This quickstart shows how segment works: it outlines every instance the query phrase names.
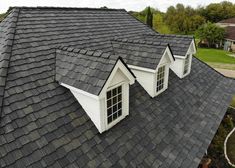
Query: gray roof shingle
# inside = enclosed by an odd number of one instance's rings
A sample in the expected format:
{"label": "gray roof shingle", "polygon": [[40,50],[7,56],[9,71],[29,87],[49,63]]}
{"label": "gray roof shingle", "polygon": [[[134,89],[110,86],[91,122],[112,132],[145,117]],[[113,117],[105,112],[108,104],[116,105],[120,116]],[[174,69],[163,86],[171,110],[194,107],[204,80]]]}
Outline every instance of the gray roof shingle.
{"label": "gray roof shingle", "polygon": [[147,33],[137,37],[139,36],[133,37],[136,39],[141,39],[147,41],[163,43],[167,43],[169,44],[174,55],[183,56],[185,56],[188,50],[190,45],[194,39],[194,37],[192,36],[183,35],[179,35],[161,34],[151,33],[147,34]]}
{"label": "gray roof shingle", "polygon": [[117,38],[111,41],[113,48],[114,53],[117,54],[123,58],[126,63],[131,65],[143,67],[145,68],[156,69],[163,55],[167,48],[167,47],[171,48],[170,47],[167,43],[155,42],[139,40],[123,39],[119,39]]}
{"label": "gray roof shingle", "polygon": [[[200,160],[212,139],[225,113],[232,95],[235,91],[235,81],[219,74],[200,61],[194,58],[190,75],[181,80],[171,71],[169,78],[169,88],[156,98],[150,98],[138,82],[130,87],[130,115],[107,132],[100,134],[75,98],[69,90],[59,85],[55,80],[55,48],[60,45],[79,49],[110,51],[112,47],[110,42],[115,36],[119,38],[133,38],[141,34],[154,32],[122,10],[63,8],[14,8],[10,15],[0,24],[1,29],[4,33],[0,35],[1,60],[6,60],[6,68],[1,67],[1,75],[6,69],[8,73],[0,77],[7,82],[3,82],[4,94],[0,95],[3,102],[0,124],[0,167],[7,167],[117,167],[197,167]],[[10,20],[14,20],[17,15],[18,19],[12,26]],[[9,39],[14,44],[7,46],[6,43]]]}
{"label": "gray roof shingle", "polygon": [[[121,60],[125,64],[120,57],[105,53],[99,50],[98,51],[86,50],[82,49],[82,50],[65,47],[61,47],[61,48],[56,50],[56,79],[57,81],[74,87],[95,95],[99,95],[102,89],[109,77],[118,60]],[[130,71],[131,75],[133,73]]]}

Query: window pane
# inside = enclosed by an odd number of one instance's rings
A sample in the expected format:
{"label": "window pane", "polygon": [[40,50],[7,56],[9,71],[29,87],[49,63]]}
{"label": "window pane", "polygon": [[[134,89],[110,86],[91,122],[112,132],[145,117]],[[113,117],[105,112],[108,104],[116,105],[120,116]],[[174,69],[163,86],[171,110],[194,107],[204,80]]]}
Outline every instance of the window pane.
{"label": "window pane", "polygon": [[122,110],[119,110],[118,113],[118,117],[122,115]]}
{"label": "window pane", "polygon": [[113,104],[116,104],[117,102],[117,97],[113,97]]}
{"label": "window pane", "polygon": [[113,114],[113,120],[117,119],[118,115],[117,116],[117,112]]}
{"label": "window pane", "polygon": [[109,108],[111,105],[111,99],[107,101],[107,107]]}
{"label": "window pane", "polygon": [[118,102],[120,102],[122,98],[122,95],[118,95]]}
{"label": "window pane", "polygon": [[118,109],[121,109],[122,107],[122,103],[120,103],[122,102],[118,103]]}
{"label": "window pane", "polygon": [[108,100],[111,96],[111,91],[108,91],[107,94],[107,98]]}
{"label": "window pane", "polygon": [[117,93],[116,89],[114,89],[112,90],[113,94],[112,96],[115,96]]}
{"label": "window pane", "polygon": [[110,116],[112,113],[112,108],[109,108],[108,111],[107,115]]}

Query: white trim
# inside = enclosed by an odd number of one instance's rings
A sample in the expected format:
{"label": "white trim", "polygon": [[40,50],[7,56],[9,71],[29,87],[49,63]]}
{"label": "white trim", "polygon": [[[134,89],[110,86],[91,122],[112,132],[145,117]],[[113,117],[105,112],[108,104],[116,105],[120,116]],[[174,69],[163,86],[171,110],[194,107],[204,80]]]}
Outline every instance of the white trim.
{"label": "white trim", "polygon": [[[187,55],[190,54],[196,54],[196,47],[194,41],[193,39],[189,46],[188,50],[185,56],[184,55],[185,59]],[[192,45],[193,47],[193,51],[190,52],[191,48]]]}
{"label": "white trim", "polygon": [[130,85],[134,84],[135,83],[135,79],[133,75],[131,73],[126,67],[119,59],[118,62],[117,62],[115,67],[113,69],[108,79],[102,89],[99,95],[102,97],[104,97],[106,93],[107,88],[109,87],[110,83],[112,80],[118,69],[120,69],[123,74],[128,78]]}
{"label": "white trim", "polygon": [[224,142],[224,151],[225,157],[228,162],[231,166],[235,167],[235,164],[231,163],[231,162],[227,155],[227,144],[228,138],[233,134],[231,133],[235,132],[235,128],[233,128],[233,130],[229,133]]}
{"label": "white trim", "polygon": [[[173,56],[174,57],[171,53],[169,47],[167,47],[164,53],[159,62],[159,65],[158,63],[156,70],[155,68],[155,72],[156,74],[159,68],[160,67],[165,65],[170,64],[173,62],[174,62]],[[168,54],[168,56],[170,60],[170,62],[168,63],[161,64],[161,63],[166,55],[167,52]]]}
{"label": "white trim", "polygon": [[230,41],[235,42],[235,40],[230,39],[226,38],[225,40],[229,40]]}
{"label": "white trim", "polygon": [[141,70],[139,71],[144,71],[152,73],[155,73],[157,71],[152,69],[136,66],[128,64],[128,66],[130,69]]}
{"label": "white trim", "polygon": [[184,59],[186,57],[184,56],[174,55],[175,58]]}
{"label": "white trim", "polygon": [[99,96],[92,94],[88,92],[82,90],[69,85],[64,83],[61,83],[59,84],[71,90],[73,90],[77,92],[86,96],[92,97],[93,98],[97,100],[101,99],[100,98]]}

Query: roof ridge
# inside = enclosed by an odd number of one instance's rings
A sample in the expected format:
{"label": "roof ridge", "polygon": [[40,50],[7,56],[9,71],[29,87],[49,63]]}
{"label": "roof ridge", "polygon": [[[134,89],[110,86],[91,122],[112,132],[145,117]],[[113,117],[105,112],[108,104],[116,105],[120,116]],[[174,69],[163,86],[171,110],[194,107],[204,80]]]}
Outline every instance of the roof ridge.
{"label": "roof ridge", "polygon": [[168,46],[169,44],[170,43],[162,42],[157,42],[144,40],[136,39],[119,38],[115,38],[110,41],[113,41],[127,43],[139,44],[152,45],[153,45]]}
{"label": "roof ridge", "polygon": [[33,7],[27,6],[14,6],[9,8],[16,9],[24,9],[33,10],[37,9],[41,10],[45,9],[46,11],[46,9],[57,10],[65,10],[63,9],[70,10],[96,10],[111,11],[123,11],[127,12],[126,11],[125,9],[118,9],[110,8],[106,8],[100,7],[102,8],[97,8],[81,7],[63,7],[47,6],[37,6]]}
{"label": "roof ridge", "polygon": [[[2,92],[0,92],[0,118],[2,115],[3,103],[4,99],[6,83],[7,82],[8,70],[10,66],[10,61],[12,54],[12,47],[15,39],[16,25],[18,21],[20,10],[21,9],[12,9],[9,13],[1,23],[0,25],[6,23],[4,22],[9,22],[10,26],[5,28],[7,28],[8,32],[4,32],[7,33],[7,39],[4,40],[10,42],[7,42],[7,46],[3,48],[5,48],[5,50],[2,50],[1,53],[3,56],[2,60],[0,60],[0,62],[5,62],[1,64],[5,66],[1,67],[0,68],[0,80],[2,80],[1,86],[0,87],[2,87],[4,88]],[[12,15],[12,16],[9,15],[13,14]],[[9,21],[7,20],[8,18],[9,20]],[[5,70],[2,70],[3,69]]]}
{"label": "roof ridge", "polygon": [[153,34],[147,33],[149,34],[144,34],[142,35],[151,36],[164,36],[177,37],[191,38],[195,38],[194,37],[193,35],[184,35],[170,34]]}

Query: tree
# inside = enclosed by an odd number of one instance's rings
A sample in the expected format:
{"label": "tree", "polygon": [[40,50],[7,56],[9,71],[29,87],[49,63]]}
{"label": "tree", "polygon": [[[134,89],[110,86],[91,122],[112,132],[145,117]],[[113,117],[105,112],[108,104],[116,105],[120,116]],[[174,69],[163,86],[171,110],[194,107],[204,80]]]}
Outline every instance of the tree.
{"label": "tree", "polygon": [[220,44],[221,42],[224,38],[225,32],[224,28],[219,27],[216,25],[210,22],[207,23],[198,28],[197,32],[196,30],[196,35],[201,41],[206,40],[208,43],[208,47],[211,47],[216,44]]}
{"label": "tree", "polygon": [[146,17],[146,24],[150,26],[151,27],[153,27],[153,15],[151,11],[151,9],[152,8],[148,7]]}
{"label": "tree", "polygon": [[224,19],[229,19],[227,18],[235,17],[235,4],[232,3],[227,1],[224,1],[220,3],[212,3],[205,7],[200,7],[197,9],[198,13],[206,18],[206,20],[214,23],[220,21]]}
{"label": "tree", "polygon": [[205,21],[204,17],[200,16],[196,10],[191,7],[187,6],[186,8],[183,4],[178,4],[174,7],[175,6],[170,6],[167,10],[166,14],[165,15],[165,21],[166,23],[174,33],[187,34],[192,33],[201,25],[205,23]]}

